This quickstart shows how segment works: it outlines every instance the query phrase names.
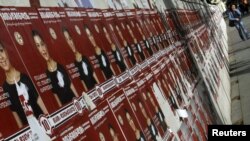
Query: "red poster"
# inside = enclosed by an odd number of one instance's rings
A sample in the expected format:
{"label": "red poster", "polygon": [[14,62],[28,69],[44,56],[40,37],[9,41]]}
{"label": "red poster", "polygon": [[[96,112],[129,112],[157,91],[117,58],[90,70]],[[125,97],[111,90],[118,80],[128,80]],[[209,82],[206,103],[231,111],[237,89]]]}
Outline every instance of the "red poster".
{"label": "red poster", "polygon": [[[161,134],[160,134],[158,126],[157,127],[155,123],[159,124],[159,123],[158,119],[154,121],[153,116],[154,113],[150,113],[150,109],[149,111],[147,104],[148,105],[145,101],[146,94],[145,93],[141,93],[140,89],[137,90],[137,85],[145,83],[145,80],[141,79],[143,80],[136,83],[129,85],[128,86],[124,88],[124,90],[128,99],[137,118],[140,119],[139,122],[147,139],[150,140],[156,141],[158,140],[162,140]],[[167,126],[166,123],[165,125]],[[134,91],[135,90],[137,91]]]}
{"label": "red poster", "polygon": [[[0,98],[1,96],[0,105],[0,114],[5,116],[1,116],[0,131],[0,139],[9,140],[21,141],[22,140],[50,140],[49,136],[45,134],[45,130],[41,126],[39,123],[39,117],[43,115],[48,113],[47,107],[45,107],[45,104],[41,97],[37,88],[34,84],[34,80],[29,71],[27,71],[27,67],[16,48],[22,47],[27,49],[27,38],[24,39],[24,36],[21,36],[21,32],[25,34],[24,26],[30,24],[29,19],[30,19],[29,15],[25,12],[21,11],[17,11],[16,8],[0,8],[0,14],[5,23],[5,27],[2,20],[0,22],[0,26],[2,34],[0,36],[0,47],[1,51],[0,56],[0,71],[1,75],[0,80]],[[11,32],[10,28],[16,31],[15,32]],[[16,22],[20,20],[23,20],[23,22]],[[5,30],[7,26],[8,30]]]}
{"label": "red poster", "polygon": [[[110,34],[109,30],[107,29],[110,28],[106,25],[105,24],[104,18],[101,10],[93,9],[86,9],[86,10],[88,17],[89,20],[87,24],[93,34],[94,39],[95,37],[96,46],[98,46],[105,52],[110,63],[110,69],[112,70],[113,74],[114,75],[118,75],[125,71],[126,69],[127,68],[125,63],[124,62],[120,62],[120,64],[118,64],[112,52],[112,50],[116,51],[116,49],[118,54],[119,52],[119,59],[123,59],[123,58],[120,52],[114,43],[115,43],[113,39]],[[113,50],[112,48],[113,46]]]}
{"label": "red poster", "polygon": [[156,43],[157,41],[158,46],[160,46],[163,50],[163,48],[167,48],[168,46],[168,42],[167,42],[164,30],[164,26],[161,24],[162,22],[156,10],[151,10],[150,13],[150,18],[151,22],[150,20],[151,26],[152,26],[155,33]]}
{"label": "red poster", "polygon": [[[56,135],[64,131],[64,133],[70,132],[79,126],[77,122],[74,122],[85,109],[82,109],[88,106],[92,110],[95,106],[86,95],[81,96],[84,92],[81,82],[75,73],[74,65],[72,61],[74,57],[70,54],[65,55],[68,48],[60,48],[65,47],[66,43],[62,37],[60,26],[57,26],[54,30],[50,30],[45,27],[36,10],[31,8],[15,8],[11,9],[2,9],[9,12],[9,15],[14,15],[20,12],[21,18],[16,17],[11,19],[5,19],[5,22],[13,40],[31,79],[40,97],[37,102],[41,105],[41,103],[44,103],[44,109],[42,114],[39,118],[39,122],[49,136],[54,139],[58,138]],[[57,16],[57,14],[46,13],[49,15],[43,15],[44,17]],[[54,22],[60,20],[55,17]],[[56,40],[62,40],[59,42]],[[32,110],[38,112],[38,110]],[[66,132],[65,129],[69,129]]]}
{"label": "red poster", "polygon": [[143,9],[142,24],[144,26],[143,30],[144,28],[144,31],[148,33],[149,37],[148,37],[150,45],[151,45],[151,49],[152,47],[155,53],[156,52],[160,50],[160,48],[157,43],[157,38],[156,38],[154,30],[152,26],[151,27],[150,18],[150,10],[148,9]]}
{"label": "red poster", "polygon": [[121,51],[124,53],[124,57],[127,62],[129,68],[130,68],[136,65],[136,63],[142,61],[137,59],[140,59],[135,51],[136,51],[136,49],[134,43],[133,37],[130,26],[129,25],[127,26],[126,18],[126,14],[125,11],[121,10],[116,10],[118,11],[114,11],[116,16],[115,23],[115,28],[117,31],[115,32],[117,37],[119,37],[122,45]]}
{"label": "red poster", "polygon": [[[126,97],[123,90],[120,90],[115,93],[108,99],[109,103],[110,106],[122,130],[127,140],[146,140],[146,137],[142,129],[142,128],[138,122],[139,120],[135,115],[130,104],[126,98]],[[135,91],[137,90],[133,90],[131,91]]]}
{"label": "red poster", "polygon": [[[92,112],[89,114],[89,118],[94,129],[97,134],[98,139],[96,140],[103,141],[124,141],[126,140],[124,134],[122,130],[121,130],[122,128],[118,122],[117,116],[114,115],[115,113],[112,108],[109,107],[114,105],[111,103],[106,102],[108,101],[104,101],[99,105],[98,105],[96,109]],[[119,100],[115,102],[119,102],[120,98]]]}
{"label": "red poster", "polygon": [[113,10],[109,9],[105,9],[101,10],[103,16],[102,19],[103,30],[105,35],[104,34],[107,43],[110,43],[105,47],[108,47],[109,52],[111,47],[111,54],[110,52],[111,57],[116,63],[119,67],[120,73],[117,74],[120,74],[116,76],[116,82],[120,85],[118,86],[126,85],[126,83],[129,83],[131,78],[130,75],[129,71],[126,71],[129,65],[126,60],[124,55],[124,49],[122,52],[122,46],[123,46],[121,41],[119,41],[119,38],[116,33],[117,33],[115,21],[115,14]]}
{"label": "red poster", "polygon": [[152,56],[154,52],[153,49],[153,43],[150,37],[151,36],[150,33],[145,26],[142,17],[143,19],[143,10],[139,9],[138,9],[134,12],[136,12],[135,22],[137,29],[137,31],[138,29],[141,37],[142,37],[143,43],[142,41],[139,43],[143,44],[144,42],[144,45],[147,51],[146,53],[148,56]]}
{"label": "red poster", "polygon": [[125,10],[127,17],[126,15],[127,27],[128,29],[130,34],[133,38],[136,51],[134,52],[137,52],[137,59],[138,57],[141,63],[143,61],[147,58],[151,56],[148,51],[152,48],[144,41],[146,39],[145,36],[143,37],[142,29],[141,25],[137,21],[137,14],[135,9],[127,9]]}
{"label": "red poster", "polygon": [[175,94],[175,92],[171,84],[173,84],[173,83],[169,78],[167,75],[169,72],[169,67],[167,67],[170,60],[165,58],[160,62],[159,62],[156,64],[151,68],[154,75],[154,79],[155,79],[160,89],[166,98],[170,106],[173,113],[176,114],[176,110],[179,109],[178,97],[179,97],[181,101],[181,97]]}
{"label": "red poster", "polygon": [[157,15],[158,19],[157,17],[156,22],[158,26],[159,29],[160,27],[160,31],[161,35],[160,37],[162,41],[165,48],[168,48],[171,44],[170,38],[169,40],[167,36],[169,34],[167,33],[171,31],[170,30],[166,30],[166,28],[163,23],[163,22],[160,17],[161,16]]}
{"label": "red poster", "polygon": [[[78,121],[76,121],[74,122],[78,125],[76,126],[69,126],[66,130],[59,133],[59,137],[58,141],[67,141],[71,140],[84,141],[90,141],[92,140],[97,141],[99,140],[97,132],[94,129],[89,119],[88,113],[86,112],[85,114],[80,117]],[[67,130],[71,130],[71,131],[70,132]],[[70,129],[74,129],[72,130]]]}
{"label": "red poster", "polygon": [[[147,75],[146,73],[146,79],[140,78],[137,80],[138,90],[141,95],[140,95],[141,97],[144,101],[148,110],[151,114],[152,119],[154,119],[155,124],[157,127],[163,139],[167,139],[172,137],[172,132],[167,122],[169,122],[170,121],[166,118],[169,117],[174,116],[170,108],[160,104],[156,97],[157,97],[153,88],[152,85],[154,85],[154,80],[152,74],[148,73]],[[167,101],[163,99],[162,99],[165,103],[165,105]],[[164,110],[162,110],[163,108],[164,106]],[[171,122],[173,122],[172,120]]]}
{"label": "red poster", "polygon": [[[91,82],[94,83],[100,84],[107,81],[111,81],[113,87],[114,85],[114,81],[113,83],[112,77],[114,73],[110,65],[110,62],[108,57],[104,51],[99,45],[99,44],[100,43],[95,40],[100,40],[96,37],[96,33],[95,28],[89,27],[88,22],[88,17],[86,11],[83,9],[76,9],[79,11],[74,11],[75,9],[66,9],[66,13],[63,9],[59,8],[60,9],[56,9],[61,14],[60,18],[65,21],[70,20],[70,24],[67,24],[68,28],[69,31],[76,46],[77,51],[83,56],[86,56],[85,60],[89,60],[89,64],[86,64],[84,68],[89,67],[88,73],[86,69],[82,71],[86,71],[83,73],[89,74],[90,72],[94,78],[96,82]],[[46,16],[43,21],[47,21]],[[40,9],[42,13],[44,9]],[[64,25],[68,22],[62,24],[64,24]],[[91,86],[89,86],[90,88],[91,90]],[[92,70],[89,69],[91,68]]]}
{"label": "red poster", "polygon": [[[166,94],[164,91],[166,84],[167,81],[163,83],[162,83],[164,79],[160,80],[160,79],[157,80],[154,78],[152,73],[149,73],[145,75],[147,80],[146,86],[147,84],[147,90],[151,93],[147,93],[153,95],[160,108],[161,108],[163,113],[166,118],[166,121],[172,123],[170,124],[175,123],[175,126],[180,126],[181,122],[183,119],[183,118],[187,117],[186,112],[185,110],[179,109],[179,106],[177,102],[176,94],[172,91],[170,96],[169,93]],[[181,112],[179,115],[178,111],[182,111]],[[167,92],[169,91],[165,91]],[[172,124],[171,126],[173,126]]]}
{"label": "red poster", "polygon": [[173,15],[173,12],[169,10],[166,10],[165,12],[166,16],[166,20],[171,31],[177,30],[176,29],[174,23],[172,13]]}

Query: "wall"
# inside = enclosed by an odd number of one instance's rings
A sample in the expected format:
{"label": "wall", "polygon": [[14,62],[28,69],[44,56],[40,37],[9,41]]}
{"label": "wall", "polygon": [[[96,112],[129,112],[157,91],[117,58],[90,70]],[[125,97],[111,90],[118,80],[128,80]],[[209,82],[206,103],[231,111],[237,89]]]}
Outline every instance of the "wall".
{"label": "wall", "polygon": [[0,5],[3,6],[19,6],[22,7],[20,6],[25,7],[29,7],[30,5],[29,0],[0,0]]}
{"label": "wall", "polygon": [[43,7],[57,7],[58,5],[58,1],[54,0],[40,0],[40,5]]}

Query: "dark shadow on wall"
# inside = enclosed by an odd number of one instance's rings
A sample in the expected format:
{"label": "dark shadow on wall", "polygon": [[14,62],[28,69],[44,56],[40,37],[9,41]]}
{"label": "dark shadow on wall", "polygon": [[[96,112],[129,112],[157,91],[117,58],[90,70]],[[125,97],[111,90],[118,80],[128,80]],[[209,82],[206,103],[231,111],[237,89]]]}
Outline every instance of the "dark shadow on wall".
{"label": "dark shadow on wall", "polygon": [[[244,42],[240,40],[238,40],[238,41],[227,45],[232,46],[239,44],[240,42]],[[230,35],[229,33],[228,35]]]}
{"label": "dark shadow on wall", "polygon": [[250,65],[250,60],[245,60],[243,61],[238,62],[231,64],[230,65],[230,71],[234,71],[236,69],[240,69],[242,67],[246,67],[244,66]]}
{"label": "dark shadow on wall", "polygon": [[[235,49],[229,52],[229,55],[235,53],[246,50],[246,49],[250,48],[250,46],[247,46],[247,47]],[[234,45],[229,45],[232,46]],[[236,42],[235,44],[237,44]],[[240,40],[240,42],[241,42],[241,41]]]}
{"label": "dark shadow on wall", "polygon": [[[244,64],[244,66],[237,68],[238,69],[240,70],[238,70],[231,72],[230,73],[230,77],[238,76],[241,75],[245,74],[250,73],[250,66],[246,67],[245,66]],[[239,68],[243,68],[244,67],[246,68],[242,69],[239,69]],[[249,62],[249,64],[250,64],[250,63]]]}

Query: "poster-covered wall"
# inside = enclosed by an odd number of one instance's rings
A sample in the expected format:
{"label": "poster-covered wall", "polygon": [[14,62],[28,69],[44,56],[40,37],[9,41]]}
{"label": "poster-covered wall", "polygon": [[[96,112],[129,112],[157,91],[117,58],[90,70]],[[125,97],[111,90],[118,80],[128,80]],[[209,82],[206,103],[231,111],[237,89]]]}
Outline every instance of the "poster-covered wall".
{"label": "poster-covered wall", "polygon": [[[197,129],[203,129],[202,135],[206,133],[205,127],[209,115],[202,112],[209,113],[207,105],[193,96],[192,92],[197,82],[197,70],[191,70],[193,63],[187,59],[188,53],[181,40],[170,34],[161,23],[161,19],[157,15],[155,10],[123,10],[70,8],[13,8],[9,7],[0,9],[1,20],[0,25],[3,34],[0,35],[0,108],[1,118],[0,139],[9,140],[98,140],[163,140],[170,140],[178,137],[177,132],[179,132],[180,136],[192,138],[186,135],[190,124],[188,118],[193,122],[190,114],[194,113],[190,107],[190,99],[195,99],[199,109],[195,121]],[[214,68],[219,69],[220,65],[209,64]],[[204,48],[191,48],[197,51],[208,49]],[[218,83],[215,78],[211,84]],[[194,130],[191,135],[196,138]],[[217,74],[213,71],[212,76]]]}

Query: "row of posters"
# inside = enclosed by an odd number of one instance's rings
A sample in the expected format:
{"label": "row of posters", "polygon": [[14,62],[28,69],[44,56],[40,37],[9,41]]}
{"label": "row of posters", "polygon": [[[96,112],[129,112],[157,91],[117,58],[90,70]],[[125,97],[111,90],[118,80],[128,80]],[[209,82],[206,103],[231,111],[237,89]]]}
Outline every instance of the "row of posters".
{"label": "row of posters", "polygon": [[[199,11],[185,10],[166,10],[165,12],[166,20],[169,26],[172,33],[176,32],[177,28],[178,28],[183,32],[185,37],[187,37],[187,47],[189,51],[189,57],[196,63],[197,67],[194,67],[189,70],[184,68],[183,70],[188,72],[185,73],[189,75],[188,71],[194,72],[190,74],[197,74],[199,69],[202,78],[208,90],[208,93],[200,94],[194,94],[195,98],[191,99],[190,105],[188,107],[188,120],[182,126],[178,132],[178,134],[181,140],[206,140],[207,129],[206,125],[213,123],[213,120],[217,119],[216,115],[212,109],[211,103],[210,106],[204,106],[204,103],[201,104],[198,99],[202,95],[203,95],[204,99],[208,98],[210,93],[213,99],[218,100],[219,91],[221,85],[228,85],[221,81],[220,73],[226,68],[227,60],[225,52],[226,46],[224,46],[222,42],[217,42],[220,40],[211,40],[209,35],[213,32],[218,32],[218,31],[210,29],[203,23],[199,14]],[[218,36],[214,36],[214,38],[218,38]],[[196,93],[194,89],[192,93]],[[186,63],[182,63],[183,66]],[[213,118],[210,116],[214,116]]]}
{"label": "row of posters", "polygon": [[0,26],[1,30],[0,39],[0,114],[5,116],[0,116],[0,140],[24,141],[29,140],[41,140],[45,141],[56,140],[68,141],[73,140],[111,140],[115,141],[122,140],[151,140],[155,141],[164,140],[171,140],[174,136],[168,123],[167,116],[179,117],[178,123],[187,117],[187,112],[184,108],[192,96],[191,88],[196,79],[198,74],[191,69],[194,65],[181,45],[176,46],[172,34],[166,31],[157,12],[150,10],[121,10],[115,11],[108,9],[103,10],[97,9],[67,8],[15,8],[7,7],[0,9]]}

